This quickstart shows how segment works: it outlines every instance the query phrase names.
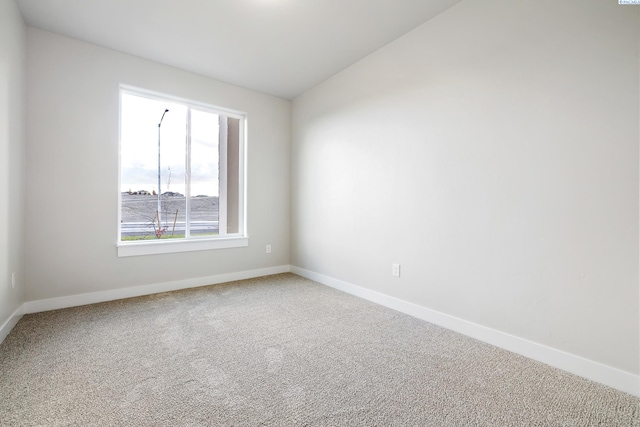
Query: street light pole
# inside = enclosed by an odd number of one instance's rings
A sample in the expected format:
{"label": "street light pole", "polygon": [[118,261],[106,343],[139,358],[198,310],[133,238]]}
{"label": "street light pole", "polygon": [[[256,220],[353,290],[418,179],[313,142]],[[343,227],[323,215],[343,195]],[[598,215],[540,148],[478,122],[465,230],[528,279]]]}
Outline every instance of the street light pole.
{"label": "street light pole", "polygon": [[158,205],[157,209],[158,229],[159,231],[160,227],[161,201],[161,125],[165,114],[170,110],[166,109],[163,113],[160,121],[158,125],[158,172],[157,201]]}

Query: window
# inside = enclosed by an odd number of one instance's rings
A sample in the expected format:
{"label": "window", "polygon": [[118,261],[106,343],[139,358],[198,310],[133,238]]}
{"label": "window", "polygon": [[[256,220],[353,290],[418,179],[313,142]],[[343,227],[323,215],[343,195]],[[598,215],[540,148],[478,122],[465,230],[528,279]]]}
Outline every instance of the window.
{"label": "window", "polygon": [[248,244],[245,228],[244,191],[244,149],[245,119],[244,114],[185,100],[167,97],[127,88],[121,88],[120,131],[120,184],[118,256],[127,256],[244,246]]}

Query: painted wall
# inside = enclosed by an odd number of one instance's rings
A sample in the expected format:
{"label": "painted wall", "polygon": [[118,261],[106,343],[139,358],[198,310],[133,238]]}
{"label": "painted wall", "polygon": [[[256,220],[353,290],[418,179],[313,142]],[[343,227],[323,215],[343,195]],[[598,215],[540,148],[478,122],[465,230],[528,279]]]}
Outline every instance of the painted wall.
{"label": "painted wall", "polygon": [[[638,210],[639,74],[638,8],[618,6],[615,1],[585,0],[466,0],[294,100],[293,104],[292,191],[292,265],[310,270],[632,373],[639,374]],[[401,278],[391,277],[391,263],[401,263]]]}
{"label": "painted wall", "polygon": [[[28,28],[27,119],[29,124],[27,158],[26,237],[27,301],[195,278],[289,264],[290,102],[237,87],[198,75],[36,29]],[[233,249],[123,258],[116,257],[118,205],[118,177],[119,87],[120,83],[246,112],[248,125],[248,217],[249,247]],[[265,244],[272,244],[273,254],[265,254]]]}
{"label": "painted wall", "polygon": [[[24,174],[25,148],[26,144],[25,131],[25,92],[26,32],[25,25],[14,0],[0,0],[0,327],[7,321],[15,322],[9,318],[22,304],[24,295],[23,240]],[[16,272],[16,287],[11,287],[11,273]]]}

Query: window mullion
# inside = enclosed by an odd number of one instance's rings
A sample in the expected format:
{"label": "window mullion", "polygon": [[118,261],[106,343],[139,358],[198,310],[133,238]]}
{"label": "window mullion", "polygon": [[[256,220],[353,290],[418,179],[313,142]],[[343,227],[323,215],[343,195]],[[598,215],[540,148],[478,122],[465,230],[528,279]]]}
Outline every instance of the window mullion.
{"label": "window mullion", "polygon": [[190,238],[190,230],[191,190],[191,108],[187,108],[186,129],[186,137],[185,170],[185,237],[186,239]]}

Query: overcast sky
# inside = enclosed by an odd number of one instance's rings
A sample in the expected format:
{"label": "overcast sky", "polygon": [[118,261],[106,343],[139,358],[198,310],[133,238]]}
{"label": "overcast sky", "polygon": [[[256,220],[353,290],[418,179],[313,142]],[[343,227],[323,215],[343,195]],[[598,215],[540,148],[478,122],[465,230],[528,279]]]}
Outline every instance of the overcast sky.
{"label": "overcast sky", "polygon": [[[158,163],[158,124],[165,109],[169,109],[162,122],[161,131],[161,194],[167,191],[185,193],[186,133],[187,107],[180,104],[122,93],[121,134],[121,191],[157,191]],[[218,115],[192,109],[191,114],[191,196],[204,195],[219,196],[218,173]]]}

